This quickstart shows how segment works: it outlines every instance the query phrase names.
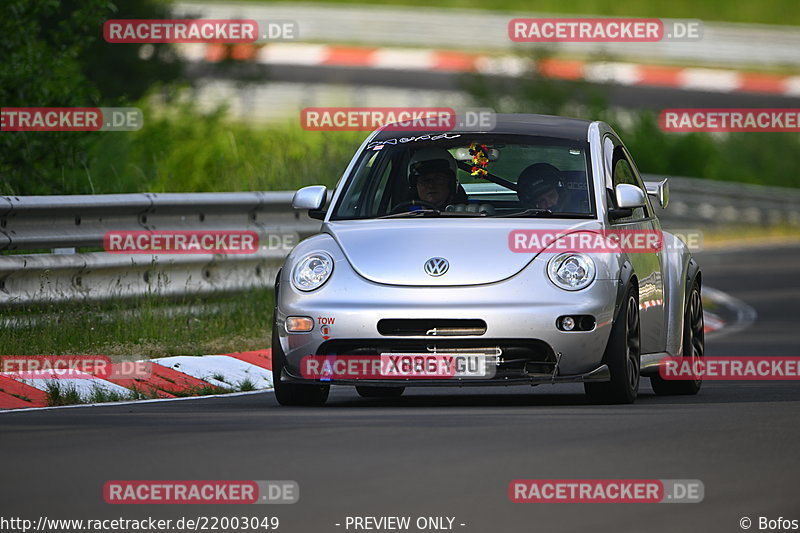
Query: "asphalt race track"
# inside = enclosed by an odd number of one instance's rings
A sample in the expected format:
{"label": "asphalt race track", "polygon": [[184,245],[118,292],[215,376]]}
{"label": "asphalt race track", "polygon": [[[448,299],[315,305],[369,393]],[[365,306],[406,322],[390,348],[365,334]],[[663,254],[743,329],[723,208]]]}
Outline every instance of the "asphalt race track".
{"label": "asphalt race track", "polygon": [[[639,400],[632,406],[588,406],[579,386],[431,391],[419,389],[396,401],[363,400],[350,390],[334,391],[326,408],[279,408],[270,392],[222,398],[0,414],[0,516],[99,518],[163,516],[279,516],[281,532],[345,531],[345,516],[455,516],[455,531],[476,532],[742,532],[738,521],[747,515],[758,531],[758,517],[800,519],[798,480],[800,473],[800,382],[706,382],[698,397],[655,397],[645,379]],[[800,283],[797,278],[800,248],[781,248],[699,254],[706,283],[754,306],[759,317],[749,329],[710,340],[707,355],[799,355]],[[297,480],[301,499],[294,505],[232,506],[153,506],[107,505],[101,497],[104,482],[117,479]],[[506,493],[510,481],[521,478],[701,479],[705,487],[705,501],[692,504],[513,504]]]}

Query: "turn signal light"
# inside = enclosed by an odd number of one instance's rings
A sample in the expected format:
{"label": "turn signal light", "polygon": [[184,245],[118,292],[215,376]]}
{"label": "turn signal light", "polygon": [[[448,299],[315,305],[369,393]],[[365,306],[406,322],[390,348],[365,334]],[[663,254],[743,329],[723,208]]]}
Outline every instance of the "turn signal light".
{"label": "turn signal light", "polygon": [[286,328],[287,332],[308,332],[312,330],[314,325],[313,319],[309,317],[293,317],[291,316],[286,318]]}

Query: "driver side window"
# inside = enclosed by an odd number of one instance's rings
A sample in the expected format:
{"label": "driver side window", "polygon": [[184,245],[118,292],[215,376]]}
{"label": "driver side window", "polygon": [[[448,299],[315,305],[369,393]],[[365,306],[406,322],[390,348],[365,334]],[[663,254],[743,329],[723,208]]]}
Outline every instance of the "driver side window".
{"label": "driver side window", "polygon": [[388,184],[394,168],[393,161],[389,161],[386,165],[379,179],[375,181],[371,188],[375,189],[370,193],[371,197],[368,203],[370,207],[369,212],[364,214],[368,216],[378,216],[385,213],[390,199],[390,191]]}
{"label": "driver side window", "polygon": [[[628,184],[633,185],[641,189],[646,193],[636,176],[621,146],[617,146],[614,150],[612,179],[611,204],[616,207],[616,200],[613,190],[620,184]],[[645,208],[640,207],[633,210],[632,216],[618,219],[618,222],[627,222],[639,220],[647,218],[648,214]]]}

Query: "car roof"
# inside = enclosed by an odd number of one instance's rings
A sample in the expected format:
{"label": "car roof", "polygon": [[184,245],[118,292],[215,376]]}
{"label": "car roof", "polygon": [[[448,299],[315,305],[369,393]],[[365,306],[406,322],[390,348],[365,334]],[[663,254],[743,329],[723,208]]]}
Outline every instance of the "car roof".
{"label": "car roof", "polygon": [[[542,136],[580,141],[586,141],[589,127],[593,121],[559,116],[529,114],[495,114],[496,122],[494,129],[485,131],[477,130],[459,130],[455,133],[487,133]],[[408,131],[388,130],[384,127],[377,131],[373,140],[378,141],[394,138],[435,133],[428,130]]]}

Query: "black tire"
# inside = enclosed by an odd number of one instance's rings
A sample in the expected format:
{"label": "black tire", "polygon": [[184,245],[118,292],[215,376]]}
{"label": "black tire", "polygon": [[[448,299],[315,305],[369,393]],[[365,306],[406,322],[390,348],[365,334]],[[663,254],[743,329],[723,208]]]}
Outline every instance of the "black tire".
{"label": "black tire", "polygon": [[[684,312],[683,347],[683,357],[689,357],[694,360],[704,357],[704,328],[703,309],[699,283],[695,280],[689,293]],[[659,395],[696,395],[702,387],[702,379],[678,380],[667,380],[658,375],[650,376],[651,385],[655,393]]]}
{"label": "black tire", "polygon": [[280,378],[283,369],[286,363],[277,332],[277,325],[273,321],[272,344],[272,362],[273,382],[276,399],[281,406],[323,406],[328,398],[330,386],[326,385],[289,383],[282,382]]}
{"label": "black tire", "polygon": [[605,404],[629,404],[634,402],[638,394],[640,378],[641,356],[639,308],[635,286],[630,286],[627,291],[612,328],[609,340],[604,354],[603,361],[609,367],[611,378],[610,382],[590,383],[584,383],[584,388],[587,395],[593,402]]}
{"label": "black tire", "polygon": [[391,387],[369,386],[356,386],[355,389],[360,396],[366,398],[395,398],[400,397],[403,393],[406,387]]}

